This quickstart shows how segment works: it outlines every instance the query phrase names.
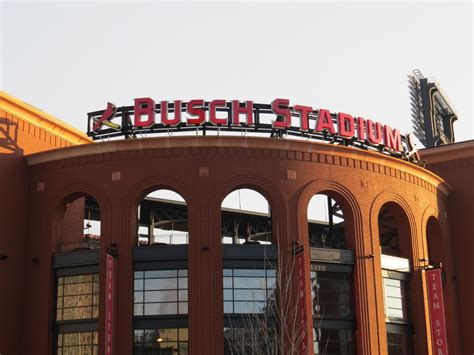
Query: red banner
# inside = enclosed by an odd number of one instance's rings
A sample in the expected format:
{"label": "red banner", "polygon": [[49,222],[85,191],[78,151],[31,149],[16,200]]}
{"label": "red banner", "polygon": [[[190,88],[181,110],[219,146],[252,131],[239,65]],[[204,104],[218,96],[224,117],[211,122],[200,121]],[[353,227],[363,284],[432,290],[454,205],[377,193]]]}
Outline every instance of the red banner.
{"label": "red banner", "polygon": [[428,290],[429,310],[430,318],[433,354],[438,355],[447,355],[448,351],[446,329],[444,310],[444,305],[442,285],[441,269],[431,269],[426,271],[427,284]]}
{"label": "red banner", "polygon": [[114,290],[115,258],[109,254],[107,254],[106,259],[106,294],[105,313],[106,317],[105,324],[105,355],[112,355],[113,351],[112,350],[113,346],[112,342],[113,332],[113,319],[114,311],[113,313]]}
{"label": "red banner", "polygon": [[307,326],[306,301],[305,279],[304,260],[304,254],[301,248],[296,255],[298,290],[298,294],[297,309],[299,317],[299,331],[300,333],[298,337],[300,341],[300,355],[308,355],[307,341],[308,343],[307,334],[308,331]]}

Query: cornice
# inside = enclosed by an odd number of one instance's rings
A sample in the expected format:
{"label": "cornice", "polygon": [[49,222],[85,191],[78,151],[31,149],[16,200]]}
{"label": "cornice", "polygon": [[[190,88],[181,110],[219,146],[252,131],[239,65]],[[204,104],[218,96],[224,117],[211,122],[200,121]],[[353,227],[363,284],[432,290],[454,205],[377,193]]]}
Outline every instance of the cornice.
{"label": "cornice", "polygon": [[0,91],[0,110],[1,110],[19,119],[24,121],[66,141],[72,145],[76,145],[90,143],[94,142],[82,132],[52,116],[12,96],[3,91]]}
{"label": "cornice", "polygon": [[414,184],[433,193],[440,191],[447,197],[452,189],[442,179],[433,173],[421,167],[411,163],[374,152],[364,151],[354,148],[315,142],[284,139],[275,139],[252,137],[181,136],[183,137],[165,137],[130,140],[111,141],[102,143],[57,149],[45,152],[26,155],[27,165],[32,166],[42,165],[41,170],[98,163],[102,163],[106,161],[131,160],[162,157],[210,156],[227,157],[242,157],[266,159],[278,159],[310,162],[350,168],[388,176]]}
{"label": "cornice", "polygon": [[445,162],[463,160],[468,160],[472,161],[472,158],[474,158],[474,140],[467,141],[431,148],[424,149],[419,151],[422,159],[426,161],[427,164],[435,164]]}

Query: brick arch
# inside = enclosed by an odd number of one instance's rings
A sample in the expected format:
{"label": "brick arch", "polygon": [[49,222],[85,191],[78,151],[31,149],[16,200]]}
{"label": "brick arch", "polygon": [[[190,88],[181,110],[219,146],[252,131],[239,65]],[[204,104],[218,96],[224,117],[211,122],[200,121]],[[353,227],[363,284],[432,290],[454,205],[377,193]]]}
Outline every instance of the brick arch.
{"label": "brick arch", "polygon": [[438,224],[441,230],[441,236],[443,240],[443,244],[445,239],[444,235],[447,235],[443,229],[441,220],[441,216],[439,210],[428,205],[423,212],[420,224],[420,235],[422,236],[423,248],[423,258],[428,260],[430,255],[429,250],[429,243],[427,230],[428,226],[428,223],[430,219],[434,218]]}
{"label": "brick arch", "polygon": [[48,231],[51,236],[51,248],[55,249],[61,235],[61,231],[57,229],[62,227],[66,204],[75,200],[81,197],[89,196],[95,199],[99,206],[101,217],[101,243],[108,244],[110,240],[109,230],[111,215],[111,203],[109,198],[103,189],[96,185],[83,182],[67,185],[55,193],[50,199],[48,205],[52,207],[50,211],[47,220],[50,221],[50,231]]}
{"label": "brick arch", "polygon": [[[282,243],[281,239],[286,231],[283,226],[284,221],[286,221],[286,206],[285,201],[280,192],[272,182],[260,176],[247,174],[245,175],[238,175],[231,178],[226,181],[218,187],[210,198],[210,221],[214,220],[218,221],[220,229],[221,217],[221,208],[223,200],[233,191],[244,188],[253,190],[259,193],[266,199],[270,206],[271,210],[272,234],[272,240],[278,245]],[[213,235],[220,234],[220,230],[213,231]]]}
{"label": "brick arch", "polygon": [[123,220],[123,231],[126,231],[124,236],[127,240],[126,245],[132,244],[136,244],[136,242],[128,240],[128,238],[135,238],[135,222],[137,218],[137,208],[141,201],[150,193],[154,191],[163,189],[170,190],[178,194],[185,200],[188,210],[188,230],[190,243],[192,235],[196,235],[196,229],[191,226],[197,226],[199,222],[199,209],[195,207],[196,197],[191,188],[178,178],[166,175],[154,175],[141,180],[135,183],[132,189],[130,189],[123,201],[121,211],[127,216]]}
{"label": "brick arch", "polygon": [[[343,205],[343,209],[346,231],[346,241],[349,249],[353,249],[355,254],[354,275],[354,292],[356,312],[360,316],[357,320],[356,339],[357,353],[367,354],[371,352],[371,343],[370,324],[371,320],[369,312],[370,305],[366,301],[368,298],[368,291],[367,286],[363,280],[367,280],[367,264],[358,260],[365,260],[365,255],[369,253],[364,246],[362,213],[361,208],[356,198],[348,188],[338,182],[327,180],[319,179],[308,183],[302,188],[298,198],[297,210],[298,218],[298,234],[299,240],[304,246],[305,250],[309,250],[309,242],[307,224],[307,212],[309,203],[312,197],[317,194],[326,194],[334,198]],[[309,323],[312,325],[312,318]]]}
{"label": "brick arch", "polygon": [[[421,216],[417,219],[414,214],[407,201],[401,196],[394,192],[385,191],[377,195],[371,205],[369,215],[370,229],[372,244],[374,248],[375,262],[376,268],[375,277],[377,301],[382,307],[384,303],[383,296],[383,291],[381,282],[382,278],[380,259],[381,253],[380,248],[378,218],[381,209],[385,204],[390,203],[395,205],[396,209],[391,211],[405,219],[396,221],[402,224],[401,229],[407,231],[409,235],[405,237],[405,243],[410,243],[410,255],[401,255],[409,258],[413,267],[410,278],[411,298],[411,304],[412,308],[419,307],[419,311],[414,314],[412,319],[414,327],[414,338],[413,338],[415,353],[427,353],[428,349],[428,344],[424,334],[428,333],[423,300],[425,299],[423,284],[423,279],[421,269],[423,265],[423,255],[421,237],[419,230]],[[380,349],[383,350],[382,344],[386,344],[386,335],[384,313],[383,308],[377,312],[381,341]]]}
{"label": "brick arch", "polygon": [[[307,212],[309,203],[313,196],[317,194],[324,194],[330,196],[339,202],[343,209],[344,219],[349,228],[352,236],[358,235],[362,226],[361,210],[356,198],[344,185],[333,181],[319,179],[309,183],[303,187],[299,195],[297,207],[298,219],[298,227],[303,229],[298,231],[299,241],[309,248],[309,246],[307,226]],[[351,242],[352,249],[356,249],[356,243],[358,242],[355,237]]]}
{"label": "brick arch", "polygon": [[[369,217],[371,229],[371,238],[373,246],[380,246],[379,237],[378,217],[383,206],[388,203],[394,204],[402,214],[397,217],[405,218],[407,225],[401,227],[405,227],[408,230],[410,235],[406,237],[410,246],[411,251],[409,257],[413,262],[414,267],[418,267],[420,258],[419,247],[419,234],[417,230],[417,223],[414,214],[407,201],[397,193],[384,191],[378,194],[374,199],[370,207]],[[374,253],[376,256],[380,254],[379,248],[375,247]],[[398,221],[404,223],[403,219]]]}

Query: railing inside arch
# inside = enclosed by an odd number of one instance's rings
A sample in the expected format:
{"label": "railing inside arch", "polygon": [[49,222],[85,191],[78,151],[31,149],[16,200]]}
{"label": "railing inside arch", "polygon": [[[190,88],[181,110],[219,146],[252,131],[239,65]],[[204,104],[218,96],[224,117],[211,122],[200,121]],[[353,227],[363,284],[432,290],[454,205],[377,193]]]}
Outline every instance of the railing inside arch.
{"label": "railing inside arch", "polygon": [[218,135],[265,136],[271,138],[288,138],[319,141],[331,144],[355,147],[359,149],[372,151],[414,162],[419,161],[416,147],[411,134],[402,135],[398,130],[374,121],[360,117],[354,117],[348,114],[331,112],[327,110],[298,105],[290,106],[290,101],[286,99],[276,99],[270,104],[255,103],[251,101],[223,100],[206,101],[202,100],[193,100],[186,102],[179,100],[172,102],[163,101],[156,103],[150,98],[135,99],[135,105],[118,107],[109,102],[106,109],[88,113],[88,127],[87,134],[95,140],[122,137],[129,139],[143,138],[152,135],[166,135],[170,136],[183,135]]}

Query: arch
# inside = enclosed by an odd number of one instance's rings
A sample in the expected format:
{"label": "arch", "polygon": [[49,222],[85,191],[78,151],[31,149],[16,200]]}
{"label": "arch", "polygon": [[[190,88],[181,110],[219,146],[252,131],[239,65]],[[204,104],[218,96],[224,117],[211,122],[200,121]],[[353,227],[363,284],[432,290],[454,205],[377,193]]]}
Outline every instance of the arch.
{"label": "arch", "polygon": [[259,176],[251,175],[246,175],[235,176],[226,181],[216,189],[215,193],[210,197],[210,205],[211,221],[213,218],[218,218],[219,226],[221,225],[221,214],[220,212],[223,200],[233,191],[241,189],[248,189],[256,191],[266,199],[271,209],[272,241],[281,244],[281,237],[284,233],[283,224],[282,222],[286,220],[286,206],[283,198],[279,190],[268,180]]}
{"label": "arch", "polygon": [[431,265],[439,265],[445,262],[444,243],[444,239],[440,224],[437,218],[433,216],[430,216],[427,221],[426,228],[426,240],[428,252],[428,263]]}
{"label": "arch", "polygon": [[108,223],[110,219],[110,201],[105,192],[100,188],[98,186],[86,183],[74,183],[66,186],[62,189],[56,192],[49,201],[49,205],[52,206],[49,215],[48,221],[50,221],[51,234],[51,246],[52,250],[56,249],[61,241],[62,234],[63,222],[65,216],[67,204],[73,202],[79,198],[84,197],[91,197],[97,202],[100,211],[101,223],[100,237],[101,243],[108,243],[110,236],[106,232],[108,227]]}
{"label": "arch", "polygon": [[[370,208],[371,236],[371,241],[373,246],[379,246],[379,229],[378,218],[381,211],[382,207],[389,204],[390,211],[394,213],[398,223],[402,223],[401,228],[408,233],[403,242],[403,255],[412,261],[415,268],[419,266],[420,261],[419,254],[419,241],[418,243],[419,234],[417,233],[415,217],[407,201],[399,195],[395,193],[386,191],[378,194],[373,201]],[[379,255],[380,253],[379,248],[377,247],[374,254]]]}
{"label": "arch", "polygon": [[[252,244],[256,245],[263,244],[270,244],[272,235],[271,216],[271,208],[264,196],[252,189],[237,189],[228,194],[223,201],[221,207],[221,214],[222,244]],[[235,198],[238,198],[238,205],[234,202]]]}
{"label": "arch", "polygon": [[137,244],[140,246],[151,245],[167,245],[188,244],[188,208],[182,196],[172,190],[164,189],[157,189],[146,195],[140,202],[138,206]]}
{"label": "arch", "polygon": [[[360,207],[354,195],[344,186],[336,182],[327,180],[318,180],[307,183],[302,189],[299,195],[297,204],[298,222],[298,227],[303,229],[298,231],[299,240],[305,247],[309,247],[309,242],[308,229],[301,226],[307,226],[307,212],[310,201],[313,196],[317,194],[324,194],[338,201],[341,206],[343,211],[346,228],[346,248],[361,251],[363,250],[362,241],[354,236],[361,235],[362,221],[362,215]],[[352,236],[352,238],[347,238],[348,236]]]}
{"label": "arch", "polygon": [[[194,205],[196,198],[191,188],[178,178],[162,175],[154,175],[141,180],[134,184],[123,201],[122,209],[127,217],[123,221],[122,231],[125,231],[125,238],[127,238],[127,245],[135,245],[136,223],[138,217],[137,208],[143,199],[151,192],[159,190],[169,190],[175,192],[183,198],[187,206],[188,212],[188,221],[195,220],[194,226],[199,223],[198,210]],[[189,228],[190,239],[194,233],[191,230],[191,224],[188,224]]]}
{"label": "arch", "polygon": [[[381,327],[383,343],[391,343],[392,349],[397,351],[412,346],[415,353],[426,353],[428,345],[423,335],[427,332],[426,324],[425,309],[419,305],[424,305],[424,295],[423,278],[421,269],[423,260],[420,256],[424,254],[421,247],[423,246],[413,211],[406,200],[401,196],[395,193],[386,191],[377,195],[370,208],[370,220],[372,244],[374,248],[376,271],[375,269],[377,301],[384,305],[385,311],[379,309],[377,316]],[[396,225],[399,241],[399,255],[400,259],[382,256],[379,239],[379,217],[384,207],[392,214]],[[387,290],[395,291],[395,293],[400,300],[395,308],[387,306],[391,296],[387,296]],[[416,312],[405,312],[405,310],[416,309],[420,310]],[[405,297],[407,293],[411,295],[411,300]],[[399,328],[394,329],[394,324]],[[402,260],[408,258],[408,262]],[[400,324],[404,324],[403,329]]]}
{"label": "arch", "polygon": [[[300,193],[297,197],[297,216],[298,240],[303,245],[305,250],[310,250],[308,231],[308,208],[311,198],[317,194],[324,194],[338,201],[342,208],[344,216],[345,228],[346,249],[353,249],[355,256],[353,272],[353,299],[356,312],[361,317],[357,321],[357,329],[355,333],[356,340],[355,341],[358,352],[369,353],[371,340],[369,331],[370,325],[370,321],[369,306],[366,302],[368,298],[367,287],[362,287],[365,281],[367,272],[363,262],[359,262],[365,254],[364,247],[364,240],[362,232],[363,225],[361,208],[356,198],[348,188],[337,182],[324,179],[318,179],[309,182],[300,189]],[[307,293],[311,292],[310,285],[310,272],[307,272]],[[309,327],[314,330],[313,318],[309,318]],[[310,259],[309,252],[307,252],[307,264],[307,268],[310,264]]]}

